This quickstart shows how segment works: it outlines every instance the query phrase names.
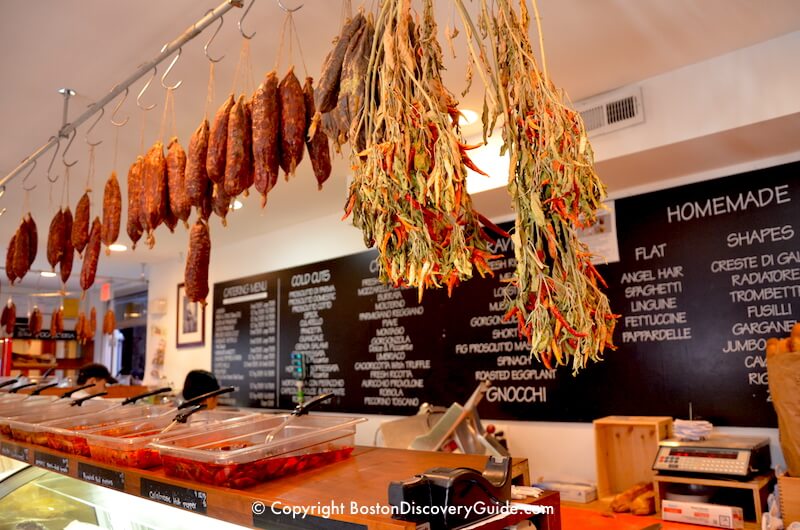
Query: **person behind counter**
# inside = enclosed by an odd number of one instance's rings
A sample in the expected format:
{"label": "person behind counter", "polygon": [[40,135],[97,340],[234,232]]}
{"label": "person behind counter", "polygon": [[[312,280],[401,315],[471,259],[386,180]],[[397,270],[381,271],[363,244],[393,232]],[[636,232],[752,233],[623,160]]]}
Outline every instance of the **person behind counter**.
{"label": "person behind counter", "polygon": [[[182,393],[183,400],[186,401],[221,388],[216,378],[211,372],[204,370],[192,370],[187,375],[184,382]],[[217,397],[212,397],[205,400],[204,402],[209,410],[216,408],[217,404]]]}
{"label": "person behind counter", "polygon": [[102,392],[107,391],[107,385],[114,384],[118,382],[110,373],[108,369],[103,365],[98,363],[90,363],[79,369],[76,382],[77,386],[82,386],[88,384],[92,384],[95,386],[75,392],[72,396],[73,399],[78,399]]}

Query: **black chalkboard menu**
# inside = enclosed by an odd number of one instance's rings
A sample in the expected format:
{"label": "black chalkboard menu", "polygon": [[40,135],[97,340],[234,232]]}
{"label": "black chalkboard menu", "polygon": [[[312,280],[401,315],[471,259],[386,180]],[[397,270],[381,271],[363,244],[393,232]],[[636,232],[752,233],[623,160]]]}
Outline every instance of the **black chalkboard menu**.
{"label": "black chalkboard menu", "polygon": [[426,291],[420,304],[416,290],[386,287],[377,280],[374,250],[298,267],[214,284],[212,368],[222,382],[239,388],[229,400],[241,406],[292,409],[297,392],[291,353],[302,353],[309,362],[305,396],[331,391],[336,397],[322,409],[375,414],[413,414],[424,401],[440,405],[465,401],[480,380],[489,379],[494,383],[478,410],[485,418],[554,421],[587,421],[610,414],[688,416],[688,409],[718,425],[775,426],[776,420],[769,398],[764,351],[767,337],[786,336],[800,315],[800,163],[795,163],[616,200],[614,204],[619,261],[597,267],[606,278],[613,311],[622,314],[614,337],[619,349],[605,353],[605,360],[573,376],[568,366],[551,371],[529,357],[527,344],[516,336],[515,323],[502,320],[504,282],[516,268],[511,240],[498,239],[494,251],[504,256],[493,264],[494,277],[476,278],[457,287],[449,299],[445,291]]}

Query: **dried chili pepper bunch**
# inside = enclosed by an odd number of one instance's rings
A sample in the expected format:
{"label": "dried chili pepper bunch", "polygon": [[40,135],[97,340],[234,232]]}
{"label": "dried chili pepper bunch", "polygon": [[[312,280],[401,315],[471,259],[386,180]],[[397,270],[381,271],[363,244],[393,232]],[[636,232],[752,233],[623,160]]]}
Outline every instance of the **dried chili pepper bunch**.
{"label": "dried chili pepper bunch", "polygon": [[[352,213],[354,225],[362,229],[367,246],[376,245],[380,253],[381,280],[396,286],[412,286],[418,288],[420,298],[425,288],[448,286],[449,291],[459,282],[471,278],[475,269],[480,274],[492,274],[488,261],[493,257],[488,248],[488,238],[482,230],[466,189],[466,167],[475,168],[465,152],[471,147],[462,143],[457,126],[459,113],[456,101],[441,83],[441,49],[436,39],[437,30],[431,0],[425,0],[421,24],[412,22],[410,0],[384,0],[381,5],[370,55],[363,100],[350,127],[350,139],[355,177],[350,187],[345,217]],[[353,80],[342,77],[341,86],[348,86]],[[366,149],[360,150],[362,134]]]}
{"label": "dried chili pepper bunch", "polygon": [[[484,126],[502,113],[504,142],[510,156],[509,190],[516,215],[514,239],[517,268],[506,295],[506,319],[516,318],[520,335],[531,342],[531,353],[549,367],[571,363],[573,372],[585,367],[589,359],[598,361],[605,346],[613,347],[612,336],[617,316],[610,309],[607,297],[598,284],[606,286],[591,262],[591,254],[577,236],[576,230],[593,224],[605,195],[605,187],[594,171],[593,154],[580,115],[565,105],[563,96],[548,79],[544,59],[542,70],[537,64],[528,35],[529,17],[525,0],[521,0],[519,14],[511,7],[509,0],[499,0],[491,16],[484,1],[479,27],[489,35],[494,55],[493,69],[482,63],[484,79],[492,79],[496,108]],[[472,57],[480,64],[486,56],[484,47],[478,54],[472,46]],[[456,0],[465,15],[461,0]]]}

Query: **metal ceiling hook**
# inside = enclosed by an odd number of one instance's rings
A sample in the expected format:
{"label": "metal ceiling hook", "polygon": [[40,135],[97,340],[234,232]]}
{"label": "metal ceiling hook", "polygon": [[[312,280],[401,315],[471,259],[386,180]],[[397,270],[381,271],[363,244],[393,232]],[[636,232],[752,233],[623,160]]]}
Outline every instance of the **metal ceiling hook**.
{"label": "metal ceiling hook", "polygon": [[25,186],[25,184],[27,180],[30,176],[34,170],[37,164],[37,160],[34,160],[32,166],[30,170],[23,179],[22,183],[23,185],[23,189],[26,191],[33,191],[36,187],[35,183],[32,187],[29,188]]}
{"label": "metal ceiling hook", "polygon": [[280,8],[284,11],[288,13],[293,13],[299,10],[303,7],[304,4],[302,4],[297,7],[293,9],[290,9],[284,6],[282,0],[276,0]]}
{"label": "metal ceiling hook", "polygon": [[57,138],[57,142],[54,154],[48,166],[47,173],[46,177],[50,183],[54,183],[58,180],[59,176],[56,176],[54,180],[50,178],[51,170],[59,151],[60,147],[60,137],[51,136],[50,141]]}
{"label": "metal ceiling hook", "polygon": [[248,40],[253,38],[256,33],[255,31],[249,35],[243,30],[242,23],[252,7],[255,1],[256,0],[251,0],[251,1],[243,13],[238,23],[238,27],[243,37]]}
{"label": "metal ceiling hook", "polygon": [[126,117],[123,121],[117,123],[114,119],[121,106],[126,100],[128,96],[129,92],[129,87],[126,87],[123,98],[118,102],[113,111],[110,120],[112,124],[117,127],[121,127],[125,125],[130,120],[130,116]]}
{"label": "metal ceiling hook", "polygon": [[141,104],[141,99],[144,93],[149,87],[153,80],[157,74],[157,67],[153,66],[153,73],[141,90],[137,96],[136,101],[138,107],[143,110],[148,111],[153,109],[156,105],[155,103],[151,105],[146,107]]}
{"label": "metal ceiling hook", "polygon": [[73,162],[69,163],[66,161],[66,157],[67,153],[73,142],[77,134],[77,130],[73,129],[72,135],[65,149],[62,154],[62,160],[63,164],[67,167],[71,167],[78,163],[77,159]]}
{"label": "metal ceiling hook", "polygon": [[[204,52],[209,61],[213,63],[217,63],[221,61],[225,56],[224,54],[217,59],[212,58],[209,54],[208,49],[210,45],[216,37],[224,23],[224,18],[220,16],[219,20],[220,22],[210,39],[206,43],[204,46]],[[213,12],[213,10],[209,10],[206,14]]]}
{"label": "metal ceiling hook", "polygon": [[[101,107],[100,112],[98,117],[95,121],[87,130],[85,134],[85,140],[88,145],[92,147],[95,147],[101,144],[104,140],[100,140],[97,142],[90,142],[89,136],[92,131],[102,118],[104,114],[104,107]],[[88,107],[93,107],[96,105],[92,104]]]}
{"label": "metal ceiling hook", "polygon": [[[164,89],[170,90],[174,90],[180,87],[182,83],[182,80],[178,81],[175,85],[170,86],[165,84],[165,80],[179,59],[182,52],[182,48],[179,48],[177,54],[170,63],[161,77],[161,84]],[[166,44],[162,47],[161,52],[163,53],[168,46],[168,44]]]}

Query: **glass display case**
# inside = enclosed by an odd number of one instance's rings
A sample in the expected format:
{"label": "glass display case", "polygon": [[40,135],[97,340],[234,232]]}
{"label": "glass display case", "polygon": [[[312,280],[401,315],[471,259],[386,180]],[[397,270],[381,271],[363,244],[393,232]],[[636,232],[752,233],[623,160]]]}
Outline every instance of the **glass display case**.
{"label": "glass display case", "polygon": [[154,529],[175,530],[238,529],[243,527],[98,486],[0,456],[0,530],[79,530],[104,529],[145,530]]}

